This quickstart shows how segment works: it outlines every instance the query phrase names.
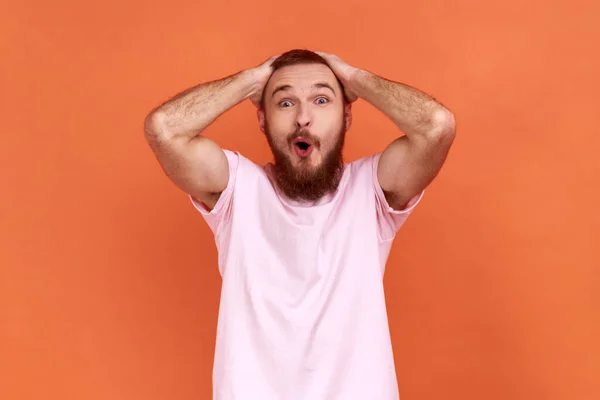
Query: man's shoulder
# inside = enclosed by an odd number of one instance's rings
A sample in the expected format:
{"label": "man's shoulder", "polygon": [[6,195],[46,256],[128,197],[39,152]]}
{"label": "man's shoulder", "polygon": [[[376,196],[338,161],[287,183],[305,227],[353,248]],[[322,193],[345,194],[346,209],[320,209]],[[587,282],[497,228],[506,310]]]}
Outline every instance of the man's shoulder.
{"label": "man's shoulder", "polygon": [[357,159],[348,163],[347,166],[353,173],[357,173],[362,172],[368,174],[372,173],[378,162],[381,153],[374,153],[376,154],[371,154]]}
{"label": "man's shoulder", "polygon": [[374,163],[376,160],[377,154],[371,154],[373,155],[364,156],[350,162],[346,163],[345,168],[343,182],[344,190],[350,193],[363,194],[371,190],[373,181]]}
{"label": "man's shoulder", "polygon": [[223,149],[227,157],[230,164],[230,171],[243,181],[249,180],[253,177],[266,177],[269,165],[268,163],[262,165],[243,155],[240,151],[227,149]]}
{"label": "man's shoulder", "polygon": [[262,169],[265,167],[260,165],[239,151],[225,148],[222,149],[227,156],[228,160],[233,160],[237,164],[244,167],[249,168],[255,168]]}

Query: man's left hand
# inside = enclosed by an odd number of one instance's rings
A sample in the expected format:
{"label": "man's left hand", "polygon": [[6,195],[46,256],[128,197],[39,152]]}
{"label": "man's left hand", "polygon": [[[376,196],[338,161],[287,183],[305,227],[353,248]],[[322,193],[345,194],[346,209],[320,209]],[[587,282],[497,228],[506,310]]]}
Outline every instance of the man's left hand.
{"label": "man's left hand", "polygon": [[343,61],[342,59],[335,55],[317,51],[316,53],[318,54],[326,60],[329,66],[341,82],[344,87],[345,96],[349,102],[354,102],[358,97],[351,89],[351,83],[354,77],[359,70]]}

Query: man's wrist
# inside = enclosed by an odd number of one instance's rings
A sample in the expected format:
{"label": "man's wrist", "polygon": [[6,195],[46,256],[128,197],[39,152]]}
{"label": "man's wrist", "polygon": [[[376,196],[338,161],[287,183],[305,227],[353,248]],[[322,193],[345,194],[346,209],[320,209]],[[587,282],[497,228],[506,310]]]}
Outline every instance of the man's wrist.
{"label": "man's wrist", "polygon": [[239,77],[245,89],[244,92],[246,94],[246,98],[250,98],[254,96],[262,91],[261,81],[259,79],[258,75],[254,69],[248,69],[240,72]]}
{"label": "man's wrist", "polygon": [[369,73],[365,70],[358,68],[353,67],[351,71],[349,72],[347,82],[345,83],[350,91],[355,93],[360,92],[360,90],[368,76]]}

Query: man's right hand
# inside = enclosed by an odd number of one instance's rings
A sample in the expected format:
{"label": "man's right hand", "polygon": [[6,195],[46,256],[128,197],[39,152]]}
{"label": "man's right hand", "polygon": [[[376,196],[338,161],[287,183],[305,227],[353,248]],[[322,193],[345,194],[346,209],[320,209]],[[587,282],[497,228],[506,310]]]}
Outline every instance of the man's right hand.
{"label": "man's right hand", "polygon": [[278,55],[271,57],[267,60],[261,64],[254,68],[249,71],[255,83],[255,89],[250,99],[255,106],[260,107],[261,102],[264,89],[269,79],[273,72],[272,63],[280,56]]}

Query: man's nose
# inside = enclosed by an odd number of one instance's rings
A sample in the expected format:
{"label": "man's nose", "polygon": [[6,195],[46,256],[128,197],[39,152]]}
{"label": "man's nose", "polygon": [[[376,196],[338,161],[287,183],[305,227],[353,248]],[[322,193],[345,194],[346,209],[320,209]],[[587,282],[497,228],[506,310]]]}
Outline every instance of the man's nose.
{"label": "man's nose", "polygon": [[298,128],[303,128],[308,127],[311,125],[312,119],[309,108],[303,105],[298,108],[298,112],[296,118],[296,124]]}

